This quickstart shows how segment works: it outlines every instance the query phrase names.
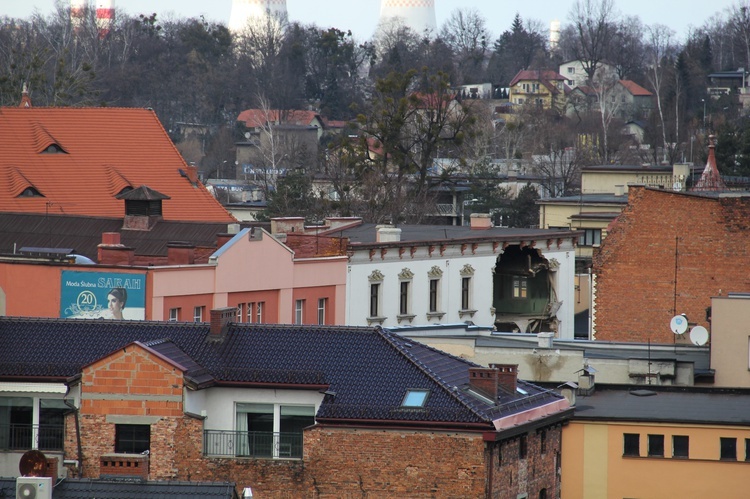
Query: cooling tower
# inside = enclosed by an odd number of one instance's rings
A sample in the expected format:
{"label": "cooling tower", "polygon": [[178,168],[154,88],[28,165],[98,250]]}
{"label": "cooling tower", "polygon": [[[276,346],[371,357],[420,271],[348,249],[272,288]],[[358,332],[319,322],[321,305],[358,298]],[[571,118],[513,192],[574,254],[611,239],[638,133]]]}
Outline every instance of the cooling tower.
{"label": "cooling tower", "polygon": [[435,0],[381,0],[380,23],[387,22],[393,18],[400,18],[404,24],[416,32],[420,34],[427,30],[433,32],[437,29],[435,9]]}
{"label": "cooling tower", "polygon": [[287,18],[287,13],[286,0],[233,0],[228,28],[232,31],[239,32],[245,29],[250,21],[263,19],[267,14],[279,18]]}
{"label": "cooling tower", "polygon": [[96,22],[100,38],[106,36],[109,32],[115,20],[115,4],[114,0],[98,0],[96,4]]}

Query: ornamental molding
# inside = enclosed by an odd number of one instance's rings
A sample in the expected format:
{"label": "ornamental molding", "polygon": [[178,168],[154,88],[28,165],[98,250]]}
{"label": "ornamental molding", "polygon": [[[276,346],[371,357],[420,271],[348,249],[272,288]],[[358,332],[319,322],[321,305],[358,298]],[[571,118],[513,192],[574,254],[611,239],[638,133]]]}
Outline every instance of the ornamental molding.
{"label": "ornamental molding", "polygon": [[372,282],[383,281],[384,279],[384,274],[380,271],[376,269],[372,272],[368,278],[369,281]]}
{"label": "ornamental molding", "polygon": [[433,266],[428,272],[428,277],[435,278],[441,278],[443,274],[443,270],[439,267],[437,266]]}
{"label": "ornamental molding", "polygon": [[406,268],[404,268],[398,275],[399,279],[402,280],[409,280],[413,279],[414,275],[414,274],[410,269]]}
{"label": "ornamental molding", "polygon": [[475,272],[475,269],[469,264],[465,264],[461,270],[460,271],[460,275],[465,277],[469,276],[473,276]]}

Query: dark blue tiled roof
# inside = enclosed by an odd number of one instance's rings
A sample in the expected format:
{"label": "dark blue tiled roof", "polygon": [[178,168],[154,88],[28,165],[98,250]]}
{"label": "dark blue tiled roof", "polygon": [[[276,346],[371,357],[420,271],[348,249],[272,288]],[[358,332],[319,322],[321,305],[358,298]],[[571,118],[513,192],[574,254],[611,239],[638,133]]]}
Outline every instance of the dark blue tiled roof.
{"label": "dark blue tiled roof", "polygon": [[[64,479],[55,484],[53,496],[56,499],[130,499],[134,498],[145,499],[213,499],[237,499],[238,495],[235,488],[235,484],[223,482],[210,483],[200,482],[163,482],[151,481],[145,482],[120,480]],[[16,478],[0,478],[0,498],[15,498]]]}
{"label": "dark blue tiled roof", "polygon": [[[560,396],[527,383],[518,382],[529,395],[503,393],[494,407],[467,391],[469,362],[377,328],[240,324],[229,324],[222,341],[208,341],[209,324],[96,320],[0,318],[0,379],[39,378],[65,379],[79,374],[82,367],[134,341],[139,341],[185,367],[189,378],[200,385],[225,382],[288,386],[324,387],[335,394],[326,396],[317,415],[318,419],[405,420],[487,425],[500,415],[518,412],[517,400],[525,400],[524,409],[557,400]],[[424,408],[406,410],[400,406],[408,389],[425,389],[431,392]]]}

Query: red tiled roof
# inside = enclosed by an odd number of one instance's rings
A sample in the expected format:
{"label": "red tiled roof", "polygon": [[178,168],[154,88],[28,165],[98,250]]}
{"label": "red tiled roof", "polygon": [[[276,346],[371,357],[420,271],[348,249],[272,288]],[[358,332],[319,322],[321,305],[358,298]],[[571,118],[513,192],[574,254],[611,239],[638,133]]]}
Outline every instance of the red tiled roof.
{"label": "red tiled roof", "polygon": [[322,121],[316,112],[303,110],[289,110],[283,112],[279,110],[248,109],[241,112],[236,121],[244,122],[247,127],[252,128],[265,126],[266,122],[269,121],[276,123],[291,125],[308,126],[312,126],[316,118]]}
{"label": "red tiled roof", "polygon": [[629,80],[620,80],[620,82],[626,90],[634,96],[644,96],[648,97],[653,95],[651,92],[634,82]]}
{"label": "red tiled roof", "polygon": [[[199,221],[228,223],[236,221],[199,182],[194,185],[183,175],[188,168],[153,111],[145,109],[123,108],[7,108],[0,108],[0,212],[31,213],[59,213],[120,218],[124,216],[124,201],[115,197],[126,187],[136,188],[146,186],[169,197],[163,204],[162,212],[164,220]],[[29,188],[36,189],[42,196],[18,196]],[[61,152],[46,152],[50,146],[57,146]]]}
{"label": "red tiled roof", "polygon": [[565,81],[565,78],[557,72],[552,70],[520,70],[511,82],[509,86],[512,87],[520,81],[556,81],[558,80]]}

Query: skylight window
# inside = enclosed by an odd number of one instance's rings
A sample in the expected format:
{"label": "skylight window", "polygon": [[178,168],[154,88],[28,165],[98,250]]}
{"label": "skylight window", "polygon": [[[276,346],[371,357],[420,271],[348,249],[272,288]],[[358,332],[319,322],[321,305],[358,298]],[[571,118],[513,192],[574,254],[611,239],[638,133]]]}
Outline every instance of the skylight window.
{"label": "skylight window", "polygon": [[407,392],[402,403],[402,407],[423,407],[427,399],[429,392],[428,390],[407,390]]}
{"label": "skylight window", "polygon": [[516,391],[522,395],[528,395],[528,392],[525,390],[517,386]]}

